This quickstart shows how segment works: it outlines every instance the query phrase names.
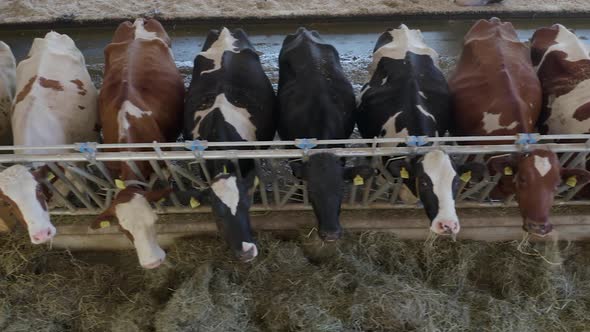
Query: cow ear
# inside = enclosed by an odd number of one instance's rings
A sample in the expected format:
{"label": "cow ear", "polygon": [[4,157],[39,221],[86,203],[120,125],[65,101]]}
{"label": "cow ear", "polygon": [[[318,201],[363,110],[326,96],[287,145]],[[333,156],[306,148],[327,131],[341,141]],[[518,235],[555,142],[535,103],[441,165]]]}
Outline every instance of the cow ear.
{"label": "cow ear", "polygon": [[31,171],[31,173],[37,182],[42,183],[41,181],[47,178],[49,173],[49,169],[47,166],[43,166]]}
{"label": "cow ear", "polygon": [[399,159],[395,160],[392,160],[388,162],[386,167],[393,177],[401,177],[405,179],[410,177],[413,170],[411,167],[410,163],[404,159]]}
{"label": "cow ear", "polygon": [[97,229],[102,228],[109,227],[111,223],[116,223],[118,222],[115,211],[115,205],[111,205],[109,208],[96,217],[89,227],[92,229]]}
{"label": "cow ear", "polygon": [[590,182],[590,174],[587,170],[581,169],[569,169],[561,168],[561,177],[563,182],[569,185],[574,186],[579,185],[583,185]]}
{"label": "cow ear", "polygon": [[167,196],[172,192],[172,188],[163,188],[165,189],[154,190],[148,191],[144,193],[144,196],[148,202],[156,202]]}
{"label": "cow ear", "polygon": [[304,162],[299,160],[297,160],[289,163],[292,170],[293,175],[297,178],[299,179],[306,180],[307,178],[306,166]]}
{"label": "cow ear", "polygon": [[358,176],[362,177],[364,181],[370,178],[375,175],[375,171],[376,172],[374,168],[366,165],[358,165],[360,166],[346,167],[344,170],[343,175],[343,179],[349,181],[353,180]]}
{"label": "cow ear", "polygon": [[491,157],[488,161],[488,165],[490,169],[495,173],[501,173],[505,175],[513,175],[517,173],[517,162],[516,158],[512,155],[500,155],[502,156]]}
{"label": "cow ear", "polygon": [[468,162],[460,166],[459,166],[457,172],[459,176],[467,181],[472,180],[470,181],[478,182],[482,180],[485,174],[486,167],[483,163],[475,162]]}

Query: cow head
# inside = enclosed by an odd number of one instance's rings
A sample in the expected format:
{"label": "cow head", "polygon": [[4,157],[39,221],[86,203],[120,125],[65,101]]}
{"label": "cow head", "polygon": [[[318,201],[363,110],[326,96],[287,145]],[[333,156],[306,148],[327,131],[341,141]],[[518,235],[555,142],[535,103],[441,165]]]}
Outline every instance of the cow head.
{"label": "cow head", "polygon": [[157,268],[164,261],[166,254],[157,243],[156,230],[156,226],[157,216],[151,207],[150,202],[156,202],[168,195],[172,190],[168,188],[155,191],[145,191],[135,187],[128,187],[118,193],[108,209],[96,218],[90,227],[93,229],[110,226],[111,223],[118,224],[119,228],[131,241],[135,246],[141,266],[147,269]]}
{"label": "cow head", "polygon": [[357,176],[361,176],[364,180],[370,178],[374,173],[374,169],[370,167],[366,166],[344,167],[341,159],[333,154],[327,153],[319,153],[310,155],[308,160],[303,162],[299,161],[292,162],[291,166],[294,176],[307,182],[307,187],[309,195],[309,199],[311,203],[318,222],[319,234],[322,239],[326,241],[333,241],[338,240],[341,236],[342,230],[339,220],[343,195],[344,182],[352,180]]}
{"label": "cow head", "polygon": [[0,173],[0,197],[10,205],[18,219],[26,226],[32,243],[39,244],[46,242],[54,237],[56,233],[56,229],[51,223],[47,205],[48,190],[40,183],[41,179],[46,178],[48,173],[46,167],[42,167],[34,171],[31,171],[23,165],[13,165]]}
{"label": "cow head", "polygon": [[234,171],[229,173],[223,173],[219,174],[212,180],[210,188],[203,190],[196,189],[177,192],[177,196],[183,204],[192,204],[206,201],[211,204],[212,211],[216,217],[219,230],[223,235],[228,245],[238,259],[244,262],[252,261],[258,254],[258,249],[251,231],[249,210],[250,208],[250,190],[253,186],[255,176],[255,172],[251,171],[247,176],[242,178],[237,176]]}
{"label": "cow head", "polygon": [[569,179],[575,177],[577,184],[584,184],[590,181],[590,172],[583,169],[565,169],[561,168],[556,154],[548,150],[533,150],[531,153],[499,156],[489,160],[490,167],[496,172],[510,173],[513,177],[513,189],[523,220],[523,230],[533,234],[543,236],[551,232],[553,227],[549,220],[549,212],[554,200],[554,196],[560,183]]}
{"label": "cow head", "polygon": [[404,183],[422,202],[427,215],[431,223],[431,231],[437,234],[445,235],[456,234],[460,231],[460,225],[455,206],[455,199],[458,190],[461,175],[470,172],[471,178],[476,180],[482,177],[485,170],[484,165],[477,163],[469,163],[456,167],[446,153],[440,150],[434,150],[409,162],[404,159],[391,161],[387,166],[391,174],[396,177],[404,178]]}

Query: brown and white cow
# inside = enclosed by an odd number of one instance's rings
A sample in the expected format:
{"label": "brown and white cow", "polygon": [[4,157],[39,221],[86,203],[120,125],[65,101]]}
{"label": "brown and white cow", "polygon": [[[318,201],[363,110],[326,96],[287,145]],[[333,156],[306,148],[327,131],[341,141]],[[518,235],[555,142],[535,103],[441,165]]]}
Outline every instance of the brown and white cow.
{"label": "brown and white cow", "polygon": [[543,91],[543,110],[539,124],[540,132],[550,134],[577,134],[590,133],[590,56],[589,51],[582,41],[578,39],[576,35],[560,24],[556,24],[550,27],[538,29],[534,34],[531,41],[531,51],[533,64],[536,68]]}
{"label": "brown and white cow", "polygon": [[[110,44],[105,49],[105,62],[104,81],[99,97],[99,114],[104,143],[143,143],[175,141],[180,132],[182,123],[184,92],[183,80],[175,64],[171,49],[170,39],[162,25],[155,19],[146,20],[139,18],[133,23],[127,21],[119,25]],[[118,223],[120,228],[134,244],[141,265],[145,268],[156,268],[165,258],[165,253],[157,243],[155,225],[157,218],[149,203],[160,200],[170,192],[168,188],[157,191],[146,191],[136,185],[129,185],[119,192],[110,207],[98,217],[92,227],[97,229],[102,221],[107,220]],[[107,165],[111,173],[123,181],[135,181],[140,180],[126,162],[114,162]],[[136,163],[144,178],[149,178],[152,171],[148,161]]]}
{"label": "brown and white cow", "polygon": [[12,133],[10,123],[10,117],[12,105],[15,96],[16,84],[16,61],[9,46],[3,42],[0,41],[0,145],[12,145]]}
{"label": "brown and white cow", "polygon": [[[477,21],[465,37],[463,51],[455,72],[451,76],[449,82],[454,104],[456,134],[460,136],[503,135],[513,135],[519,133],[533,133],[540,113],[542,97],[540,84],[532,64],[528,47],[520,42],[512,24],[502,22],[497,18]],[[529,232],[539,235],[545,235],[553,229],[549,219],[549,213],[557,187],[563,179],[576,173],[582,181],[587,181],[588,172],[584,170],[567,170],[561,168],[554,152],[538,149],[525,153],[491,158],[489,163],[494,172],[505,172],[506,176],[501,180],[497,192],[506,195],[514,194],[519,205],[523,221],[523,228]]]}
{"label": "brown and white cow", "polygon": [[[11,121],[14,145],[26,146],[63,145],[97,140],[98,135],[95,129],[97,117],[97,93],[85,65],[84,57],[69,36],[50,31],[44,38],[36,38],[26,59],[20,62],[16,70],[16,90]],[[18,218],[26,224],[32,242],[37,244],[50,240],[55,234],[55,227],[51,224],[47,207],[47,192],[45,187],[40,184],[40,178],[47,174],[47,169],[41,164],[34,164],[35,170],[30,170],[21,165],[14,165],[0,173],[0,194],[5,201],[9,202]],[[24,149],[14,153],[33,154],[42,154],[48,152],[43,150]],[[51,150],[58,153],[68,150]]]}

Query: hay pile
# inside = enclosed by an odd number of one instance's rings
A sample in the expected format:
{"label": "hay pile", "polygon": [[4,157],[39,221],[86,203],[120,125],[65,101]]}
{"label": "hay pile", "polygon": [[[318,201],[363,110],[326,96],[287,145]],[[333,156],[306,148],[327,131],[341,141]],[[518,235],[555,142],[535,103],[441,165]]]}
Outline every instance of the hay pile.
{"label": "hay pile", "polygon": [[0,238],[0,331],[267,331],[271,330],[332,331],[585,331],[590,321],[590,244],[539,244],[526,248],[526,252],[540,251],[546,258],[521,253],[516,242],[490,244],[478,242],[452,242],[440,239],[432,243],[398,240],[394,236],[380,233],[366,233],[349,236],[338,244],[321,247],[321,243],[304,238],[289,241],[266,235],[260,240],[261,255],[253,264],[236,265],[218,239],[195,239],[183,241],[168,251],[168,263],[153,272],[139,269],[133,252],[115,253],[71,253],[30,246],[23,237],[5,236]]}

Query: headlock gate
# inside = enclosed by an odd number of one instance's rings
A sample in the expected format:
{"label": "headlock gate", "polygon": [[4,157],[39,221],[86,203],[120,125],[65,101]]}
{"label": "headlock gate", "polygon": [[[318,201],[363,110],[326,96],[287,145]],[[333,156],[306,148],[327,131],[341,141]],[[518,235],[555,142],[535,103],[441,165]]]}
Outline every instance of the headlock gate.
{"label": "headlock gate", "polygon": [[[521,134],[514,136],[461,137],[420,137],[330,140],[303,139],[294,141],[246,142],[218,142],[192,141],[169,143],[115,144],[81,143],[73,145],[32,147],[12,146],[0,146],[0,164],[5,168],[16,163],[31,165],[47,164],[51,171],[50,175],[44,182],[54,194],[51,204],[51,215],[79,215],[98,214],[109,205],[117,191],[129,184],[111,177],[104,162],[115,161],[125,161],[137,174],[141,185],[151,188],[159,182],[174,182],[176,188],[183,190],[194,188],[207,189],[211,176],[206,172],[205,159],[226,159],[236,163],[240,159],[255,159],[257,176],[251,211],[311,210],[305,184],[293,176],[288,165],[289,160],[305,158],[312,153],[329,152],[345,159],[347,165],[368,164],[379,170],[378,175],[366,181],[356,181],[346,185],[343,209],[370,209],[417,208],[419,203],[409,204],[402,201],[400,194],[403,179],[391,176],[385,167],[384,160],[409,157],[424,154],[434,149],[440,149],[448,153],[457,165],[469,160],[484,162],[488,156],[528,151],[532,149],[550,149],[559,155],[561,166],[568,168],[584,168],[590,152],[590,135],[551,135]],[[512,197],[500,202],[490,199],[489,194],[503,174],[490,175],[487,169],[482,179],[477,182],[463,174],[460,190],[456,200],[457,207],[489,207],[516,206]],[[195,213],[212,211],[206,206],[194,201],[184,206],[173,192],[169,199],[156,203],[156,213]],[[573,198],[583,186],[575,183],[564,183],[559,187],[555,205],[588,205],[590,200]],[[143,179],[136,162],[148,161],[154,171],[151,178]],[[507,144],[485,144],[501,141]],[[23,154],[24,150],[35,152],[30,154]],[[63,170],[70,170],[68,177]],[[55,177],[62,181],[51,181]],[[132,149],[136,151],[116,151]]]}

